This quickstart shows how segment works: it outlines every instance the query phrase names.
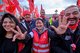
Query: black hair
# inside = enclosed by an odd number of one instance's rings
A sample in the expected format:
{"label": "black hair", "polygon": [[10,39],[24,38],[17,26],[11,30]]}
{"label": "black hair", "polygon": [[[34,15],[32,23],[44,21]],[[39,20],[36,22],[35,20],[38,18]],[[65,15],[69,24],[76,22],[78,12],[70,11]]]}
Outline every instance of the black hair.
{"label": "black hair", "polygon": [[[14,15],[7,13],[5,13],[2,17],[1,21],[0,30],[0,36],[5,36],[6,35],[6,31],[3,27],[2,25],[5,18],[9,18],[12,22],[12,19],[15,23],[17,27],[17,25],[20,26],[18,25],[19,23],[17,19]],[[15,27],[15,29],[16,29],[16,28]]]}
{"label": "black hair", "polygon": [[41,18],[37,18],[36,21],[39,20],[41,20],[43,23],[44,25],[44,20]]}

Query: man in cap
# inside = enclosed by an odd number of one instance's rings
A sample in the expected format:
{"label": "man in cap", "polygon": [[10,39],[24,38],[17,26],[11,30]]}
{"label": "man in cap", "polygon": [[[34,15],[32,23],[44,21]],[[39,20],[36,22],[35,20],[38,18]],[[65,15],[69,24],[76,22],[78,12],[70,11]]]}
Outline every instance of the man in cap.
{"label": "man in cap", "polygon": [[[30,23],[31,22],[31,15],[29,10],[26,10],[23,12],[23,17],[21,18],[20,25],[21,27],[20,28],[22,31],[24,33],[26,31],[29,33],[31,30],[30,26],[32,25]],[[31,48],[32,46],[31,45],[32,44],[32,40],[31,39],[26,43],[23,40],[22,43],[20,42],[18,46],[19,46],[19,53],[31,53]],[[22,47],[24,48],[22,49]],[[23,46],[24,46],[24,47]]]}

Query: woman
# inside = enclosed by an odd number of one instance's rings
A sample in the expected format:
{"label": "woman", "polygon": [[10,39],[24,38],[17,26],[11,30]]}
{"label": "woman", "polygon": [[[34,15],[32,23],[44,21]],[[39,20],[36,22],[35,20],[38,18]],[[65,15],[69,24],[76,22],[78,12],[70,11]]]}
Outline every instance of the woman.
{"label": "woman", "polygon": [[[20,39],[25,39],[26,41],[26,43],[29,39],[33,38],[33,53],[38,53],[36,52],[41,53],[49,53],[49,37],[52,38],[54,38],[56,36],[54,35],[55,33],[44,27],[44,21],[40,18],[37,19],[35,25],[36,23],[36,27],[32,30],[33,31],[28,34],[26,35],[28,36],[23,36],[22,38],[22,36],[19,38],[18,36],[21,32],[19,28],[18,26],[18,28],[19,34],[13,37],[17,37],[15,38],[13,38],[13,40],[14,42],[16,38]],[[15,33],[16,33],[18,32],[13,29],[11,30]],[[27,32],[23,33],[26,34],[26,33]]]}
{"label": "woman", "polygon": [[2,44],[1,47],[1,53],[17,53],[17,42],[16,41],[14,42],[12,41],[14,34],[11,30],[11,28],[15,29],[16,31],[16,25],[18,25],[18,20],[16,19],[17,18],[12,15],[8,13],[7,13],[5,14],[4,14],[1,21],[0,32],[0,37],[3,39],[0,40]]}

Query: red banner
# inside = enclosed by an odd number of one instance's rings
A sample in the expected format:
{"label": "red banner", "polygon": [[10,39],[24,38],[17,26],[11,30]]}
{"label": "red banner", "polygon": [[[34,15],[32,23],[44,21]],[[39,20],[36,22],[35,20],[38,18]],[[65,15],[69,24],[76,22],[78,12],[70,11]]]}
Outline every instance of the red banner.
{"label": "red banner", "polygon": [[32,13],[34,9],[34,0],[28,0],[29,4],[30,12]]}
{"label": "red banner", "polygon": [[80,0],[77,0],[77,4],[80,8]]}

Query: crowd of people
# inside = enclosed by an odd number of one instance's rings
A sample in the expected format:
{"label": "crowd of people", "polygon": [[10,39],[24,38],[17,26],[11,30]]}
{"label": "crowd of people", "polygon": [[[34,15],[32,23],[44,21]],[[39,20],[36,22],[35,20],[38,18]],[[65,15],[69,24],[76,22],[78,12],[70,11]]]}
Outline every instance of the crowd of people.
{"label": "crowd of people", "polygon": [[20,18],[18,21],[17,17],[16,17],[13,15],[9,13],[7,13],[3,14],[0,18],[0,53],[80,53],[80,11],[78,7],[79,6],[74,5],[70,5],[72,6],[68,6],[64,11],[64,14],[63,15],[59,15],[57,18],[57,20],[51,22],[53,23],[51,25],[47,19],[46,18],[45,11],[43,8],[40,12],[40,17],[38,18],[32,17],[31,19],[31,15],[29,11],[27,10],[23,12],[23,17],[20,16]]}

